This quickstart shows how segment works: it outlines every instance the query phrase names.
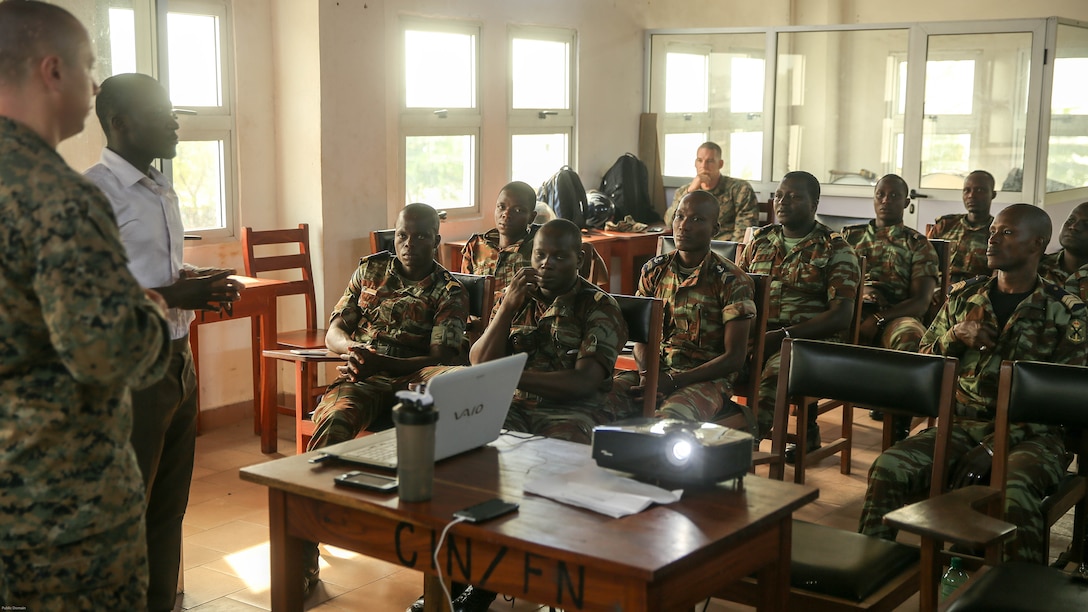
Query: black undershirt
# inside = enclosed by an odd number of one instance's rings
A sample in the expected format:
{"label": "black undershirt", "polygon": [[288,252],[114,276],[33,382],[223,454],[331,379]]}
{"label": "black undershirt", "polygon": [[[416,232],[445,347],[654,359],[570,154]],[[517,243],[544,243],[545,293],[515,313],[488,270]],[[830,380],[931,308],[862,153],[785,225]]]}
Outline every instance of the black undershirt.
{"label": "black undershirt", "polygon": [[1003,330],[1009,319],[1019,304],[1031,294],[1035,290],[1019,293],[1003,293],[997,290],[996,284],[990,288],[989,297],[997,319],[998,331]]}

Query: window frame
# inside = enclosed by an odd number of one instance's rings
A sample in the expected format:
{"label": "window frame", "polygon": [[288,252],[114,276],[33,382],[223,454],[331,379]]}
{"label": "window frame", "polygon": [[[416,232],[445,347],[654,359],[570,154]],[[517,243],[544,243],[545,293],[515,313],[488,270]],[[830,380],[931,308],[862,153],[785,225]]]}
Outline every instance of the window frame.
{"label": "window frame", "polygon": [[[235,93],[232,10],[229,0],[109,0],[103,4],[108,15],[108,8],[121,8],[134,10],[136,70],[156,78],[169,93],[169,47],[167,22],[169,13],[183,13],[215,16],[218,20],[221,102],[220,106],[177,106],[185,112],[178,114],[178,141],[222,140],[223,158],[223,173],[220,188],[223,198],[223,228],[186,229],[187,234],[196,235],[210,242],[224,242],[236,238],[238,223],[238,173],[236,148]],[[173,183],[173,160],[161,159],[156,162],[164,175]],[[112,42],[107,36],[103,43],[108,45]]]}
{"label": "window frame", "polygon": [[[901,117],[904,140],[902,173],[910,185],[918,185],[921,169],[921,144],[926,57],[929,36],[956,34],[1031,33],[1030,70],[1027,79],[1026,124],[1024,138],[1024,182],[1021,192],[998,193],[1000,202],[1013,202],[1032,198],[1041,204],[1044,200],[1046,150],[1045,133],[1040,132],[1049,122],[1049,106],[1039,103],[1044,96],[1050,97],[1049,89],[1043,91],[1044,77],[1051,79],[1052,66],[1044,63],[1045,48],[1052,48],[1057,23],[1085,26],[1080,22],[1052,17],[962,22],[855,24],[808,26],[775,26],[763,28],[741,28],[651,29],[646,31],[644,71],[644,111],[663,115],[663,78],[656,72],[665,68],[654,55],[654,36],[692,35],[694,39],[709,34],[749,35],[755,33],[764,34],[766,43],[766,75],[764,91],[764,129],[763,174],[761,181],[749,180],[757,191],[772,193],[778,182],[772,174],[777,64],[779,59],[777,45],[778,35],[783,33],[897,29],[908,31],[906,111]],[[871,187],[825,183],[822,191],[829,196],[871,197]],[[926,188],[925,194],[937,200],[957,201],[961,198],[959,190]],[[666,186],[679,186],[689,181],[690,177],[664,176]],[[664,122],[659,120],[659,139],[665,134]],[[887,144],[894,160],[895,138]]]}
{"label": "window frame", "polygon": [[[577,167],[576,144],[578,36],[575,29],[520,25],[508,25],[506,43],[507,55],[506,103],[507,121],[507,140],[506,177],[510,180],[516,180],[513,176],[514,147],[513,143],[515,136],[529,135],[564,134],[567,142],[566,165]],[[556,42],[568,44],[567,90],[568,96],[567,108],[514,108],[513,48],[515,39]],[[540,185],[531,185],[535,190]]]}
{"label": "window frame", "polygon": [[[408,137],[462,135],[470,135],[473,139],[473,157],[471,201],[468,206],[448,208],[438,205],[439,210],[446,210],[448,220],[466,220],[480,215],[482,127],[483,119],[482,106],[482,24],[478,22],[444,19],[440,20],[414,16],[400,16],[400,22],[397,71],[399,113],[398,156],[398,183],[394,210],[398,211],[407,204],[407,141]],[[407,107],[407,81],[406,34],[408,30],[465,34],[473,36],[474,46],[474,106],[470,108]]]}

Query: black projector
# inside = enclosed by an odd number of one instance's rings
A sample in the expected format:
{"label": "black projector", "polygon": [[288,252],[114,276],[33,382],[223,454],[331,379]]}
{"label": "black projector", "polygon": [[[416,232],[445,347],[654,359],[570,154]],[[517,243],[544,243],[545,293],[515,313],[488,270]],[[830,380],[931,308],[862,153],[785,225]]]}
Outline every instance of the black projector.
{"label": "black projector", "polygon": [[670,419],[635,418],[595,427],[592,446],[592,456],[600,467],[631,473],[640,478],[680,484],[710,484],[743,477],[752,465],[753,437],[748,433],[710,423],[699,423]]}

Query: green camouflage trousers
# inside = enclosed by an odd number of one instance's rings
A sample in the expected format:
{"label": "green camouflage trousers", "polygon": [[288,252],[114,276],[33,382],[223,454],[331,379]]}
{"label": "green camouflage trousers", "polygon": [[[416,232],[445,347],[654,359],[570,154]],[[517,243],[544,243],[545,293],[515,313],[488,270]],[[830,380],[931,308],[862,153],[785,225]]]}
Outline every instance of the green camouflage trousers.
{"label": "green camouflage trousers", "polygon": [[909,352],[917,352],[926,329],[919,320],[912,317],[899,317],[888,322],[880,337],[880,345],[884,348]]}
{"label": "green camouflage trousers", "polygon": [[621,417],[601,401],[569,402],[560,402],[544,400],[534,396],[528,396],[519,391],[513,400],[504,425],[507,429],[586,444],[592,441],[592,431],[595,426],[616,421]]}
{"label": "green camouflage trousers", "polygon": [[[655,416],[661,418],[670,418],[695,422],[705,422],[730,415],[719,413],[726,404],[725,399],[732,396],[732,388],[724,378],[688,385],[673,392],[658,404]],[[607,401],[612,410],[622,418],[641,416],[642,400],[633,398],[627,393],[630,388],[639,384],[638,371],[624,371],[614,377],[612,390]]]}
{"label": "green camouflage trousers", "polygon": [[[756,416],[758,433],[757,440],[769,438],[772,428],[780,368],[781,353],[777,352],[768,357],[764,364],[760,380],[758,410]],[[819,446],[820,440],[820,433],[817,421],[817,412],[814,403],[807,412],[808,422],[808,435],[807,448],[811,449]]]}
{"label": "green camouflage trousers", "polygon": [[[1005,507],[1005,520],[1016,525],[1015,538],[1006,545],[1005,558],[1040,563],[1048,562],[1043,557],[1043,540],[1047,534],[1041,507],[1042,499],[1059,483],[1064,471],[1064,444],[1058,435],[1036,435],[1027,438],[1011,450],[1008,462],[1009,471]],[[881,521],[885,514],[921,497],[929,490],[932,473],[932,461],[937,429],[931,428],[898,443],[880,455],[870,469],[867,492],[859,524],[860,533],[893,540],[898,532]],[[971,426],[953,425],[948,457],[953,458],[950,471],[954,473],[957,460],[978,445],[979,440],[993,429],[991,423],[976,423]]]}
{"label": "green camouflage trousers", "polygon": [[388,426],[392,424],[391,417],[392,408],[396,402],[395,391],[407,389],[410,384],[427,381],[448,368],[436,367],[423,369],[410,375],[395,377],[379,374],[355,383],[340,379],[331,384],[321,399],[313,415],[315,432],[306,450],[313,450],[353,439],[361,431],[375,424]]}
{"label": "green camouflage trousers", "polygon": [[34,549],[0,550],[0,608],[7,610],[25,610],[35,612],[59,612],[146,609],[146,596],[148,577],[143,515],[136,519],[103,533],[65,545]]}

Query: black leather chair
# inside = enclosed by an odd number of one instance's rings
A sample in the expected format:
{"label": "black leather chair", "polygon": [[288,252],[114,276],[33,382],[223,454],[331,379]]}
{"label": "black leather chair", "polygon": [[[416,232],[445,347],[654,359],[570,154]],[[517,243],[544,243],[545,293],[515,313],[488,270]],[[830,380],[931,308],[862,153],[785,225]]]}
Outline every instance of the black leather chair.
{"label": "black leather chair", "polygon": [[395,229],[371,230],[370,236],[371,254],[384,251],[395,252],[395,248],[394,244],[395,238]]}
{"label": "black leather chair", "polygon": [[490,318],[495,303],[495,278],[491,275],[480,275],[451,272],[452,276],[461,283],[469,297],[469,315],[481,318],[486,323]]}
{"label": "black leather chair", "polygon": [[[812,340],[784,340],[771,450],[782,447],[791,397],[823,397],[877,407],[888,412],[938,418],[941,423],[949,422],[954,401],[956,359]],[[790,610],[892,610],[918,590],[920,554],[917,548],[849,531],[794,520],[792,543]],[[728,587],[717,596],[754,606],[758,596],[754,581],[745,580]],[[940,495],[947,466],[942,458],[934,460],[934,484],[930,494]],[[891,419],[884,419],[884,435],[888,440],[894,434]],[[782,478],[782,464],[771,465],[772,477]]]}
{"label": "black leather chair", "polygon": [[1048,525],[1075,505],[1074,528],[1069,561],[1081,563],[1080,571],[1088,572],[1084,566],[1085,526],[1088,514],[1088,466],[1084,463],[1088,448],[1088,403],[1088,367],[1022,361],[1005,362],[1001,366],[995,422],[994,447],[990,486],[971,486],[914,504],[888,514],[884,520],[900,529],[921,535],[923,562],[920,605],[923,611],[936,609],[940,576],[946,555],[940,550],[945,542],[986,550],[985,562],[996,567],[983,569],[949,608],[949,612],[969,612],[999,610],[1088,610],[1088,583],[1071,581],[1069,575],[1059,570],[1020,562],[1000,563],[1003,541],[1014,534],[1015,526],[998,519],[1003,509],[1007,470],[1009,423],[1029,422],[1065,426],[1068,439],[1074,438],[1079,467],[1076,472],[1070,473],[1044,502]]}
{"label": "black leather chair", "polygon": [[642,414],[646,417],[652,417],[656,410],[656,401],[660,360],[660,346],[662,341],[664,301],[658,298],[612,294],[619,306],[627,325],[629,342],[646,344],[642,369],[647,372]]}

